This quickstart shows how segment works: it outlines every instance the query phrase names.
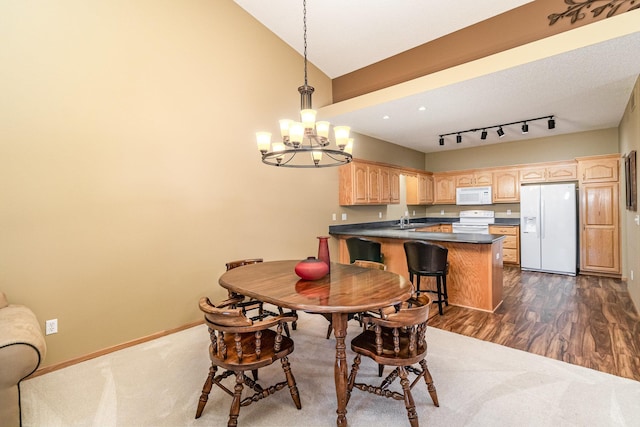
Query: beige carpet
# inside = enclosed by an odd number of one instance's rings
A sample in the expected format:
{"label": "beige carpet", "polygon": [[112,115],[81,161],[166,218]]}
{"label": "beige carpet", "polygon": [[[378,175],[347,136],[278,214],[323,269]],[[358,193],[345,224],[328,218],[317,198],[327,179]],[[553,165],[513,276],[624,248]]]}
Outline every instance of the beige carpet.
{"label": "beige carpet", "polygon": [[[436,329],[428,329],[429,350],[428,363],[436,385],[441,407],[434,407],[422,382],[414,388],[420,422],[425,426],[640,426],[640,382],[622,378]],[[36,427],[73,426],[225,426],[231,397],[214,388],[202,417],[194,420],[197,403],[208,369],[208,334],[203,325],[22,382],[23,425]],[[241,409],[239,426],[335,426],[336,409],[333,369],[336,341],[324,339],[327,323],[323,316],[300,313],[298,330],[292,333],[297,347],[290,359],[301,395],[302,409],[297,411],[286,388],[266,399]],[[350,426],[409,426],[403,402],[354,391],[346,413]],[[377,369],[370,360],[364,360],[358,378],[369,377],[375,381]],[[261,371],[261,379],[282,378],[279,364]],[[348,340],[359,332],[358,323],[351,321]],[[353,356],[348,350],[349,366]]]}

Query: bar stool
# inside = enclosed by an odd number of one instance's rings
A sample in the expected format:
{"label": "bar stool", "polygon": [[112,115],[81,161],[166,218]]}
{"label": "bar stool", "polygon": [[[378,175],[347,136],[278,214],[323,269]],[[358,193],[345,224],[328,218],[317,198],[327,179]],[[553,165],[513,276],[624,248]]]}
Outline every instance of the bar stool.
{"label": "bar stool", "polygon": [[404,245],[410,281],[413,283],[414,275],[417,276],[416,293],[419,295],[421,291],[420,286],[420,280],[421,276],[436,277],[436,290],[425,290],[422,292],[428,292],[435,293],[439,299],[432,301],[438,303],[439,315],[443,314],[442,306],[443,302],[448,307],[448,298],[446,280],[449,264],[447,260],[448,249],[439,245],[422,241],[406,241]]}
{"label": "bar stool", "polygon": [[350,263],[354,263],[354,261],[359,260],[372,261],[382,263],[381,244],[373,241],[358,237],[351,237],[346,239],[346,242],[350,258]]}

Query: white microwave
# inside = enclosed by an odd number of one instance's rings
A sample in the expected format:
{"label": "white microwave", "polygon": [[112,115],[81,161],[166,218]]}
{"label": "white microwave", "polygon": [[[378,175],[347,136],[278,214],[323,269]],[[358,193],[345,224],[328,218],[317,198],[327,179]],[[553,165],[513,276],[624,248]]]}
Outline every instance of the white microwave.
{"label": "white microwave", "polygon": [[492,188],[488,186],[484,187],[461,187],[456,189],[456,205],[485,205],[492,204]]}

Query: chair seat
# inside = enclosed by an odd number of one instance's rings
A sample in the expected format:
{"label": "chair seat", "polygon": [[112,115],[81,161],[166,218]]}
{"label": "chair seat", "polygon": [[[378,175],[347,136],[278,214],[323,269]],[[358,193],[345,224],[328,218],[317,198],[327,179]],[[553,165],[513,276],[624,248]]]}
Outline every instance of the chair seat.
{"label": "chair seat", "polygon": [[417,363],[425,357],[427,349],[426,345],[419,346],[412,352],[409,351],[409,333],[400,332],[398,337],[399,341],[400,352],[396,355],[393,350],[394,347],[393,336],[385,330],[382,335],[382,341],[383,350],[381,355],[377,354],[376,347],[376,333],[372,330],[366,330],[351,341],[351,347],[352,351],[359,353],[372,359],[379,364],[389,366],[405,366],[409,364]]}
{"label": "chair seat", "polygon": [[271,329],[267,329],[262,331],[260,339],[261,345],[261,351],[259,357],[256,353],[255,337],[254,333],[246,333],[242,334],[241,342],[242,348],[242,361],[240,361],[236,348],[235,334],[229,333],[225,334],[224,342],[227,349],[227,357],[223,358],[216,354],[210,354],[212,362],[218,366],[231,370],[237,370],[241,368],[248,370],[258,369],[258,368],[269,365],[275,361],[293,352],[294,348],[294,341],[285,336],[281,336],[280,351],[274,352],[274,345],[277,333]]}

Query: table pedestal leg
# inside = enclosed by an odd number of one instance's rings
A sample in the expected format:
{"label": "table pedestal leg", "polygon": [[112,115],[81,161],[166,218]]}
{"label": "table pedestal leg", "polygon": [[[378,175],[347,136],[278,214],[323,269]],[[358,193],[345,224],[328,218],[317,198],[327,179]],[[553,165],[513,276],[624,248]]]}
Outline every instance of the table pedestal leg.
{"label": "table pedestal leg", "polygon": [[334,330],[334,335],[336,339],[336,359],[334,367],[334,372],[336,392],[338,408],[337,411],[337,426],[347,426],[346,414],[347,394],[347,382],[348,378],[346,354],[346,347],[345,340],[347,328],[348,313],[332,313],[332,323]]}

